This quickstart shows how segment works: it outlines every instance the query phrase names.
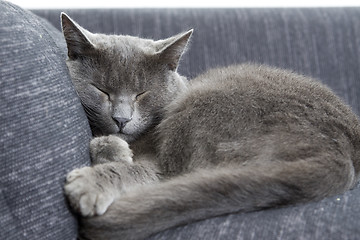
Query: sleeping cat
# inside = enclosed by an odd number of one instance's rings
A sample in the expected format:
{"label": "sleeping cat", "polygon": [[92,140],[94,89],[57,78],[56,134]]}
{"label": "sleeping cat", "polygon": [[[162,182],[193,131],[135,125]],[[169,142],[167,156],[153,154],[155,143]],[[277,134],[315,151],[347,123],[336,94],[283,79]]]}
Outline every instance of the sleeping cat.
{"label": "sleeping cat", "polygon": [[67,64],[74,84],[88,117],[95,138],[89,143],[93,166],[74,170],[68,174],[65,192],[73,208],[81,214],[80,235],[86,239],[142,239],[167,228],[223,214],[242,211],[249,211],[319,200],[325,197],[341,193],[353,187],[359,177],[360,163],[360,125],[356,116],[332,91],[318,82],[292,72],[259,65],[246,64],[211,70],[189,81],[177,73],[178,64],[192,34],[192,30],[163,40],[155,41],[135,37],[94,34],[81,27],[66,15],[62,14],[62,26],[68,49]]}

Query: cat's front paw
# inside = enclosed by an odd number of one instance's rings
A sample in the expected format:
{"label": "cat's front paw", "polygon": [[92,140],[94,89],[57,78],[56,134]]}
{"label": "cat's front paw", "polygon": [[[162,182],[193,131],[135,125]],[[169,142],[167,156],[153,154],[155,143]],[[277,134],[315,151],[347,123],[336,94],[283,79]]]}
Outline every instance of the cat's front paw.
{"label": "cat's front paw", "polygon": [[93,138],[90,143],[90,151],[92,162],[95,164],[103,163],[111,161],[124,161],[132,163],[133,154],[127,142],[120,138],[116,136],[111,135],[109,136],[105,136]]}
{"label": "cat's front paw", "polygon": [[64,189],[71,206],[83,216],[89,216],[100,215],[104,214],[107,209],[114,200],[114,194],[104,185],[97,179],[97,174],[94,168],[89,167],[85,167],[80,169],[76,169],[72,171],[67,175],[66,182]]}

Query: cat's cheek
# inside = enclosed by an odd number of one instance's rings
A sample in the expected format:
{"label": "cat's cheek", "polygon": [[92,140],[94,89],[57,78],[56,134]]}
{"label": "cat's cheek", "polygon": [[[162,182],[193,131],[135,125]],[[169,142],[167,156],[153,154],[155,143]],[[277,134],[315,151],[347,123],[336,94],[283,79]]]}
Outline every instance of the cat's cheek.
{"label": "cat's cheek", "polygon": [[100,109],[100,116],[98,116],[97,121],[98,119],[97,124],[101,125],[102,126],[98,126],[106,132],[106,134],[115,134],[120,132],[120,129],[117,123],[112,117],[112,104],[108,101],[103,102],[103,100],[100,104],[101,108]]}
{"label": "cat's cheek", "polygon": [[137,110],[136,108],[135,111],[133,113],[132,120],[126,124],[126,125],[122,130],[124,134],[131,135],[137,135],[141,133],[145,128],[144,122],[143,121],[144,119]]}
{"label": "cat's cheek", "polygon": [[102,116],[106,116],[108,120],[108,124],[117,126],[116,122],[113,120],[112,115],[112,107],[113,109],[112,103],[105,98],[104,98],[100,100],[100,104],[101,108]]}
{"label": "cat's cheek", "polygon": [[112,120],[112,113],[113,109],[112,108],[112,104],[108,101],[106,101],[103,105],[104,112],[105,112],[107,116],[111,117]]}

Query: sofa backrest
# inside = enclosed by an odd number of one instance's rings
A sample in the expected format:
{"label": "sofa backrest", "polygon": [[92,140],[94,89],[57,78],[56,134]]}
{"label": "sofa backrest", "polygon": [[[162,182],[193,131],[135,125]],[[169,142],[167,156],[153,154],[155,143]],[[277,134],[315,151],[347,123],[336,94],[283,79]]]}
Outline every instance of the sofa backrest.
{"label": "sofa backrest", "polygon": [[[211,67],[221,66],[245,62],[256,62],[293,70],[319,79],[327,84],[360,114],[360,78],[360,8],[331,8],[293,9],[130,9],[64,10],[81,25],[91,31],[112,34],[126,34],[158,39],[167,37],[194,27],[194,35],[188,52],[183,58],[179,71],[184,75],[191,78]],[[33,10],[36,14],[47,19],[58,28],[60,28],[59,19],[60,10]]]}

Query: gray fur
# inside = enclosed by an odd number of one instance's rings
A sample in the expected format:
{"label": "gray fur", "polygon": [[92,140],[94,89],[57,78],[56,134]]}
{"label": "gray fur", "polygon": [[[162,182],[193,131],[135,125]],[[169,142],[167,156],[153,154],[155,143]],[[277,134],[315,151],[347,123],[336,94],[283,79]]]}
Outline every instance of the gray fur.
{"label": "gray fur", "polygon": [[90,144],[93,166],[74,170],[68,174],[65,192],[73,208],[82,215],[80,232],[83,239],[142,239],[164,229],[198,220],[233,212],[248,211],[318,200],[328,196],[342,193],[354,186],[359,176],[360,162],[360,126],[356,115],[329,89],[315,80],[287,71],[264,66],[247,64],[211,70],[189,82],[176,72],[180,58],[185,50],[192,30],[164,40],[156,41],[127,36],[112,36],[90,33],[62,14],[63,32],[68,45],[69,57],[67,62],[72,79],[86,111],[95,137]]}

